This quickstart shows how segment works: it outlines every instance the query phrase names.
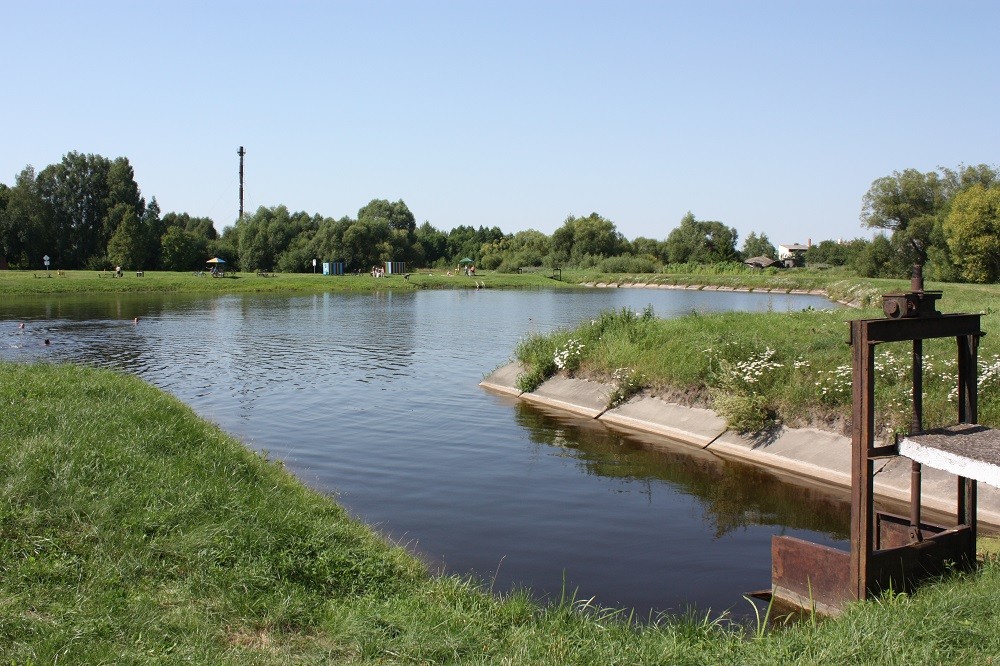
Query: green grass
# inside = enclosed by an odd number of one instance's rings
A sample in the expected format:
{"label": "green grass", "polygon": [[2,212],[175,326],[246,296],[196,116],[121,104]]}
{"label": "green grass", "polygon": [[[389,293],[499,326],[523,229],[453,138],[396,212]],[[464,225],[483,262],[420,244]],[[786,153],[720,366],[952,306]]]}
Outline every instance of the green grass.
{"label": "green grass", "polygon": [[289,663],[562,664],[989,663],[1000,651],[1000,566],[991,558],[979,574],[954,576],[912,595],[853,606],[842,619],[759,632],[746,630],[715,616],[635,618],[569,596],[550,606],[538,606],[525,591],[496,596],[473,580],[429,575],[414,558],[348,517],[331,499],[306,488],[276,463],[252,452],[171,397],[134,378],[80,367],[0,364],[0,559],[0,663],[124,663],[285,664]]}
{"label": "green grass", "polygon": [[427,269],[410,273],[408,280],[398,274],[376,279],[368,275],[325,276],[318,274],[273,274],[265,277],[252,273],[232,272],[221,278],[213,278],[206,274],[199,276],[190,272],[147,271],[142,278],[131,272],[125,272],[122,278],[113,278],[111,274],[92,271],[33,271],[0,271],[0,293],[11,295],[82,293],[176,292],[203,293],[280,293],[342,291],[368,292],[382,290],[451,289],[476,289],[478,285],[491,289],[544,288],[557,288],[571,286],[540,273],[516,275],[487,272],[471,277],[463,275],[448,275],[446,271]]}
{"label": "green grass", "polygon": [[[552,359],[573,340],[583,348],[569,372],[613,383],[628,370],[640,375],[647,391],[689,404],[713,406],[737,430],[756,432],[778,421],[794,426],[813,425],[843,431],[848,422],[851,410],[849,319],[883,316],[880,309],[867,308],[830,311],[695,314],[666,321],[629,312],[608,313],[573,330],[525,338],[514,353],[528,367],[519,387],[530,389],[558,370]],[[879,419],[885,435],[905,427],[909,419],[909,347],[908,343],[879,346],[877,396]],[[925,427],[933,427],[954,422],[957,412],[956,400],[948,395],[957,381],[955,344],[951,339],[925,342]],[[1000,331],[1000,311],[993,305],[1000,296],[998,285],[928,285],[927,289],[942,288],[945,296],[938,304],[942,312],[981,312],[983,331]],[[995,335],[987,335],[981,342],[979,415],[981,423],[1000,428],[1000,343]],[[867,306],[880,302],[881,293],[910,289],[906,281],[844,279],[827,286],[832,296]]]}
{"label": "green grass", "polygon": [[[715,616],[635,618],[572,598],[539,607],[525,591],[496,596],[476,581],[430,575],[416,559],[350,518],[331,499],[304,487],[278,464],[252,452],[172,398],[134,378],[76,367],[0,365],[0,663],[239,663],[687,664],[862,663],[882,664],[997,663],[1000,652],[1000,563],[991,555],[977,574],[951,576],[910,596],[899,595],[852,606],[842,618],[757,633]],[[782,366],[770,380],[766,403],[782,417],[837,420],[847,408],[841,397],[820,398],[814,381],[849,361],[846,320],[878,311],[697,315],[664,322],[640,313],[608,313],[577,331],[532,338],[525,345],[549,359],[572,338],[582,339],[583,349],[565,357],[576,372],[610,376],[621,367],[640,369],[647,388],[708,401],[721,373],[770,347]],[[286,276],[214,280],[175,273],[116,279],[81,276],[38,278],[0,272],[1,293],[36,293],[25,282],[79,284],[63,291],[92,291],[87,283],[115,284],[112,290],[149,280],[161,291],[187,291],[197,279],[225,292],[225,283],[282,282]],[[1000,317],[990,306],[1000,292],[996,286],[946,285],[942,311],[984,311],[984,331],[997,331]],[[883,291],[908,288],[905,282],[844,280],[829,285],[830,290],[864,303]],[[980,394],[981,421],[995,425],[1000,421],[995,388]],[[323,290],[322,276],[288,276],[283,290]],[[442,275],[409,287],[455,285],[458,280]],[[985,337],[980,356],[996,354],[995,336]],[[944,418],[948,401],[930,400],[932,413]],[[520,281],[528,276],[515,276],[509,286],[542,286]],[[359,290],[378,280],[355,277]],[[930,393],[944,389],[937,378],[928,383]],[[943,360],[953,349],[928,349]],[[809,367],[792,367],[800,357]]]}

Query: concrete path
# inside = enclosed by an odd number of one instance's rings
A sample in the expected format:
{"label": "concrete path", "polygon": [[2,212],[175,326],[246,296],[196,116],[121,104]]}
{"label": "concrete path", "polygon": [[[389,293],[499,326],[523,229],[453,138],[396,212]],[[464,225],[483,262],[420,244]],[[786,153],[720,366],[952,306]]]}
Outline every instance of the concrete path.
{"label": "concrete path", "polygon": [[[560,377],[551,378],[533,392],[524,393],[517,389],[516,382],[523,369],[518,363],[511,363],[496,370],[481,382],[482,387],[600,421],[613,427],[636,430],[703,449],[716,455],[769,469],[781,475],[849,492],[851,481],[851,441],[848,437],[815,429],[783,428],[767,441],[753,441],[727,429],[724,421],[710,410],[686,407],[648,396],[640,396],[619,407],[606,409],[613,387],[598,382]],[[951,525],[955,511],[957,482],[954,475],[924,466],[922,478],[923,506],[932,520]],[[897,457],[889,459],[875,477],[875,495],[897,512],[909,503],[910,464],[908,459]],[[980,526],[1000,530],[1000,490],[980,483],[978,493]]]}

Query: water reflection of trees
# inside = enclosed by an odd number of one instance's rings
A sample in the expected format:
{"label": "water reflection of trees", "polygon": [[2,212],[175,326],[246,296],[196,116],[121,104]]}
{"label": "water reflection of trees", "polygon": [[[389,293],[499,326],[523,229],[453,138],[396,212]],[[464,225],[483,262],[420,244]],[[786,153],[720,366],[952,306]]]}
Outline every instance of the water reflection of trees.
{"label": "water reflection of trees", "polygon": [[122,293],[118,294],[67,294],[36,296],[13,296],[5,298],[0,308],[0,319],[19,320],[62,320],[73,321],[96,320],[131,320],[135,318],[157,317],[166,312],[173,312],[206,300],[205,295],[178,294]]}
{"label": "water reflection of trees", "polygon": [[670,443],[660,438],[616,431],[599,421],[558,415],[519,401],[516,407],[516,421],[527,430],[532,442],[562,449],[577,461],[588,474],[644,483],[648,492],[654,492],[656,482],[662,482],[699,499],[705,511],[705,517],[714,527],[717,537],[742,527],[753,525],[774,525],[824,533],[835,539],[846,539],[849,533],[849,504],[821,490],[784,482],[774,475],[758,468],[723,460],[710,453],[694,447]]}

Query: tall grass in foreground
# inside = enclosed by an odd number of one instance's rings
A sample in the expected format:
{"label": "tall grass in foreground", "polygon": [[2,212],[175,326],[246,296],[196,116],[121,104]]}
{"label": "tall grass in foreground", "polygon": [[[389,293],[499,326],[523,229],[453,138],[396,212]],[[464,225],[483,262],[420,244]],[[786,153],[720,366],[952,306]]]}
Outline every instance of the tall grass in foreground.
{"label": "tall grass in foreground", "polygon": [[495,597],[468,579],[429,576],[416,560],[351,519],[333,501],[304,487],[280,466],[245,448],[172,398],[134,378],[74,367],[0,365],[0,663],[123,663],[284,664],[293,663],[558,664],[989,663],[1000,650],[1000,566],[991,561],[980,575],[955,576],[912,597],[896,597],[852,608],[843,619],[769,632],[746,631],[716,614],[647,618],[640,624],[623,612],[596,608],[571,594],[551,606],[538,606],[525,591]]}

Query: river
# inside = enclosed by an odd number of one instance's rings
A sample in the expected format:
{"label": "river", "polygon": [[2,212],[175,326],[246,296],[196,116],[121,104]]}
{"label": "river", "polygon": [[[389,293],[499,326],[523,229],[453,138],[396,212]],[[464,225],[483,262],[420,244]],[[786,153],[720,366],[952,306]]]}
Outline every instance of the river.
{"label": "river", "polygon": [[435,570],[475,575],[498,592],[526,586],[542,598],[557,599],[564,594],[639,613],[686,610],[743,616],[752,610],[741,594],[770,586],[770,536],[788,534],[828,544],[842,544],[847,535],[849,511],[844,502],[816,490],[789,486],[762,472],[680,445],[651,448],[642,436],[622,434],[593,421],[552,413],[480,389],[476,384],[508,359],[518,340],[527,334],[572,326],[607,309],[653,307],[657,317],[735,309],[787,311],[836,306],[816,296],[645,289],[593,289],[574,291],[432,291],[356,294],[195,296],[166,294],[5,298],[0,308],[0,358],[16,361],[66,361],[130,372],[173,394],[253,448],[280,459],[307,484],[332,495],[354,515],[423,558]]}

